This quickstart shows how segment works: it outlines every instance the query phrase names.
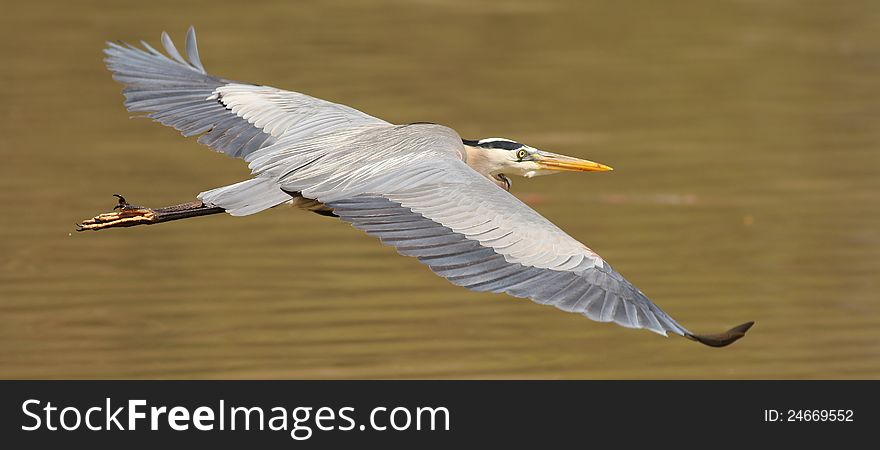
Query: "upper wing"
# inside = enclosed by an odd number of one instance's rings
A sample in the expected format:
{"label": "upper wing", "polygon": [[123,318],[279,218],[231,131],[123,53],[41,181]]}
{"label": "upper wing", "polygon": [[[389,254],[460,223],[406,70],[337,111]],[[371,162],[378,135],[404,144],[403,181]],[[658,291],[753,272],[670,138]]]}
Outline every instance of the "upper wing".
{"label": "upper wing", "polygon": [[293,140],[305,140],[318,135],[341,130],[348,127],[366,125],[388,125],[386,122],[346,106],[311,97],[300,93],[227,80],[207,74],[199,57],[194,29],[190,26],[186,39],[186,60],[178,51],[166,33],[162,33],[162,42],[168,57],[142,41],[143,50],[127,44],[108,43],[105,60],[115,79],[124,85],[125,105],[129,111],[148,113],[148,117],[178,130],[185,136],[200,135],[199,142],[231,156],[243,158],[285,136]]}

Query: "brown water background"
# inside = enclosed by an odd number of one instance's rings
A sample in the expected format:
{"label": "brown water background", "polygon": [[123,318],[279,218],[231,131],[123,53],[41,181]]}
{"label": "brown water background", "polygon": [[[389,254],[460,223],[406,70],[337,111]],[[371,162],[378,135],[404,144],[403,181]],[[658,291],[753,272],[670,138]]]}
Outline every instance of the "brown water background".
{"label": "brown water background", "polygon": [[[717,1],[541,1],[543,2],[401,1],[362,2],[6,2],[0,26],[0,378],[880,378],[880,2]],[[162,206],[191,200],[197,192],[246,178],[247,167],[145,119],[129,120],[119,90],[101,63],[104,40],[157,41],[163,28],[179,40],[190,23],[198,28],[202,59],[210,72],[229,78],[277,86],[344,103],[396,123],[428,121],[449,125],[468,138],[506,136],[543,149],[608,163],[617,169],[609,174],[573,174],[514,181],[514,192],[559,226],[597,251],[673,316],[695,332],[716,332],[749,319],[758,323],[745,340],[721,350],[604,324],[502,295],[472,293],[447,283],[419,264],[338,221],[282,207],[246,219],[218,216],[157,226],[70,235],[75,222],[110,208],[118,191],[137,204]]]}

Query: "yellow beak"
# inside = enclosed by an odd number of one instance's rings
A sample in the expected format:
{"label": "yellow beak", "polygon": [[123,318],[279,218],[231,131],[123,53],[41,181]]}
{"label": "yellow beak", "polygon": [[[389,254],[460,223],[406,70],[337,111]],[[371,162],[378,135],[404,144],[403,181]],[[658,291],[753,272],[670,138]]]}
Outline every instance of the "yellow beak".
{"label": "yellow beak", "polygon": [[612,167],[592,161],[556,154],[544,151],[541,151],[533,156],[533,160],[544,170],[565,171],[598,172],[607,171],[613,171]]}

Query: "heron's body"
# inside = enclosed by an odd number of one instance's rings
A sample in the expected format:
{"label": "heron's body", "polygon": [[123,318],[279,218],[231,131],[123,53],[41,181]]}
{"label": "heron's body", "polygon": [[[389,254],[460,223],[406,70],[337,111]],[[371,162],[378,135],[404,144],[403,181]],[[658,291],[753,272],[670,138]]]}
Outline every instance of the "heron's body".
{"label": "heron's body", "polygon": [[170,58],[144,44],[146,50],[110,43],[107,62],[116,79],[125,85],[126,106],[178,130],[219,151],[247,161],[253,175],[249,180],[199,193],[197,201],[173,207],[153,209],[130,206],[121,199],[119,211],[98,216],[83,223],[81,231],[155,223],[223,212],[236,216],[253,214],[285,203],[341,219],[395,247],[402,254],[415,257],[451,282],[478,291],[502,292],[584,315],[594,320],[650,330],[665,335],[670,332],[714,346],[727,345],[743,335],[751,322],[719,335],[694,335],[671,318],[595,253],[510,194],[510,175],[529,177],[565,171],[607,171],[609,166],[543,151],[504,138],[464,140],[453,130],[441,125],[425,123],[394,125],[346,106],[279,89],[231,81],[209,75],[201,65],[193,30],[189,29],[185,60],[163,32],[163,44]]}

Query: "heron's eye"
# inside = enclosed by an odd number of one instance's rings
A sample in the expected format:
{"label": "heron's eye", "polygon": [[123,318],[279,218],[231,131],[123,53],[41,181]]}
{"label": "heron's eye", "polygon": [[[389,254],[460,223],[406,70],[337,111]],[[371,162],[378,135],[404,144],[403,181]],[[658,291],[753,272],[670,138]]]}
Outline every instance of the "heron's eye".
{"label": "heron's eye", "polygon": [[528,154],[528,153],[525,149],[522,149],[518,150],[516,155],[518,160],[523,160]]}

